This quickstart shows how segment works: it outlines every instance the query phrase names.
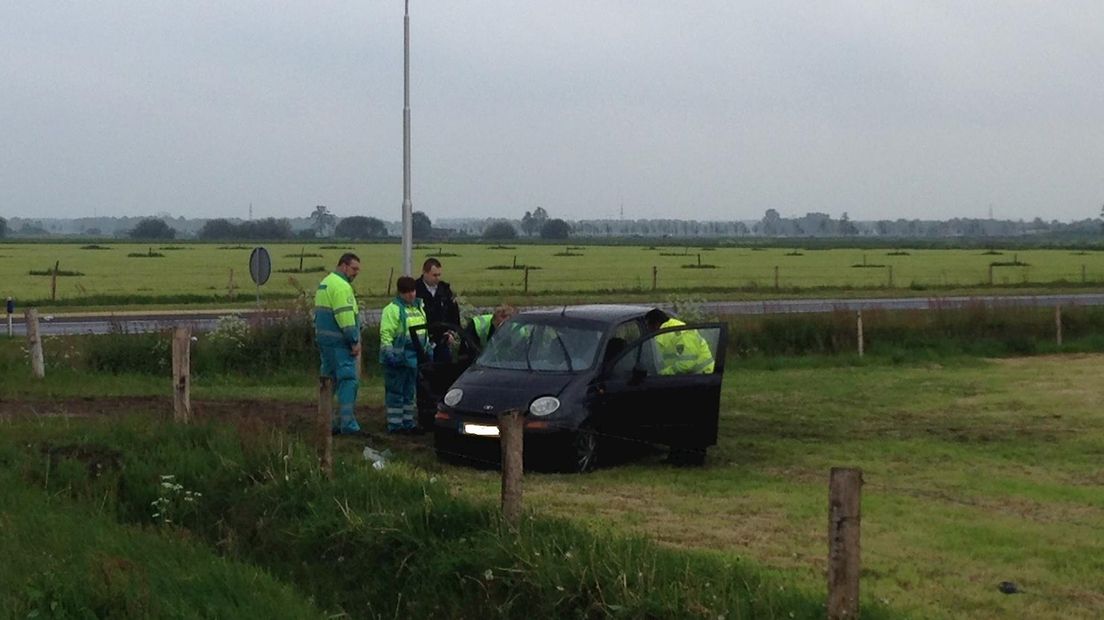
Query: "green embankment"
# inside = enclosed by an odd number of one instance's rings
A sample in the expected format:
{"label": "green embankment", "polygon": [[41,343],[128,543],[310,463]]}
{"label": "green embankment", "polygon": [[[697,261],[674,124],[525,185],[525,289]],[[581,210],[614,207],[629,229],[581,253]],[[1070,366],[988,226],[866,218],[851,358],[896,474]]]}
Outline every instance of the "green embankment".
{"label": "green embankment", "polygon": [[[177,617],[238,618],[323,618],[323,614],[304,595],[253,565],[219,556],[216,550],[177,530],[164,530],[148,525],[119,523],[100,512],[106,506],[92,502],[73,503],[49,493],[50,488],[31,488],[5,471],[0,475],[0,602],[0,616],[7,618],[160,618]],[[83,463],[58,463],[62,468],[83,467]]]}
{"label": "green embankment", "polygon": [[[813,618],[823,616],[822,595],[794,585],[785,574],[760,568],[747,561],[709,553],[663,549],[641,538],[580,528],[562,520],[531,513],[516,532],[502,525],[493,506],[456,498],[433,475],[395,463],[379,472],[354,455],[338,459],[334,481],[322,477],[308,448],[276,430],[244,432],[210,426],[181,427],[146,417],[97,421],[7,422],[0,451],[5,471],[4,546],[22,553],[17,573],[0,579],[1,595],[16,612],[48,609],[56,602],[74,615],[85,609],[134,617],[242,617],[230,611],[241,605],[257,617],[310,617],[310,601],[326,612],[361,617],[640,617]],[[868,617],[888,617],[883,609],[870,602]],[[253,596],[271,596],[265,606],[250,607]],[[244,562],[260,568],[241,567],[233,579],[226,574]],[[285,586],[263,576],[267,570]]]}

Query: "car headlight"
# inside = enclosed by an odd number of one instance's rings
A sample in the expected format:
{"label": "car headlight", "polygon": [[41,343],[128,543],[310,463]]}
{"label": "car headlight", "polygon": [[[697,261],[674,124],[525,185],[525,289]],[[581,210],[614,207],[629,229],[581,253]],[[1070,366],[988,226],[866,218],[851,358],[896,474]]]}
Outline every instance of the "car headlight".
{"label": "car headlight", "polygon": [[453,388],[447,392],[443,399],[444,404],[451,407],[457,405],[461,400],[463,396],[463,390],[458,388]]}
{"label": "car headlight", "polygon": [[548,396],[544,396],[536,399],[532,402],[529,408],[529,412],[535,416],[546,416],[558,410],[560,406],[560,402],[557,397]]}

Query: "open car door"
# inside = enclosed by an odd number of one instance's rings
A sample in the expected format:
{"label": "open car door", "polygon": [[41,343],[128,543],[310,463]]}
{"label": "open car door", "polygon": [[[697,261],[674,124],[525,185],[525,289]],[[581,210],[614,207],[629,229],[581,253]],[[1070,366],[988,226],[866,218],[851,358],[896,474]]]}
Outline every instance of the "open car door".
{"label": "open car door", "polygon": [[[418,369],[417,402],[419,423],[422,428],[432,428],[438,403],[458,377],[468,368],[481,352],[480,346],[460,327],[451,323],[437,322],[409,328],[410,335],[417,350],[419,363]],[[435,361],[435,357],[440,360],[442,356],[436,356],[421,347],[421,342],[426,333],[442,333],[447,331],[455,335],[450,346],[450,354],[447,361]]]}
{"label": "open car door", "polygon": [[624,351],[607,362],[596,383],[591,409],[596,422],[609,433],[674,447],[700,450],[716,444],[721,391],[727,338],[727,324],[711,323],[680,326],[649,333],[625,347]]}

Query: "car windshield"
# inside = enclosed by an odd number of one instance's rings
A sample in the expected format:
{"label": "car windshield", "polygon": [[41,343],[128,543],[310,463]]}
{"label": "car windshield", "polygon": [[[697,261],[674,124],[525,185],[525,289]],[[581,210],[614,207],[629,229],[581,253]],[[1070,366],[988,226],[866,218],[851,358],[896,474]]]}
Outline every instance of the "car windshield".
{"label": "car windshield", "polygon": [[588,369],[594,364],[598,347],[602,339],[603,331],[589,326],[573,325],[549,325],[522,321],[509,321],[496,332],[479,358],[478,364],[485,367],[505,369],[520,369],[538,371],[578,371]]}

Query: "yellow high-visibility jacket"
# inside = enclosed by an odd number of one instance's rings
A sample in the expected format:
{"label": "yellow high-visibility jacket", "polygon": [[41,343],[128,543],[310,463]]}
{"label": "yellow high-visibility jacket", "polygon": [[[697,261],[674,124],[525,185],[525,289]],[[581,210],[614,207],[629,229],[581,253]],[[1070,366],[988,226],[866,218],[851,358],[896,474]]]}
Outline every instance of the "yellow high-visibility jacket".
{"label": "yellow high-visibility jacket", "polygon": [[[715,360],[707,342],[696,330],[686,330],[678,332],[658,335],[654,339],[660,358],[660,375],[693,374],[708,374],[713,372]],[[678,319],[671,318],[659,327],[663,329],[687,325]]]}
{"label": "yellow high-visibility jacket", "polygon": [[338,272],[332,272],[321,281],[316,292],[314,308],[314,322],[317,342],[322,346],[354,345],[360,341],[360,328],[358,307],[352,285],[345,275]]}

